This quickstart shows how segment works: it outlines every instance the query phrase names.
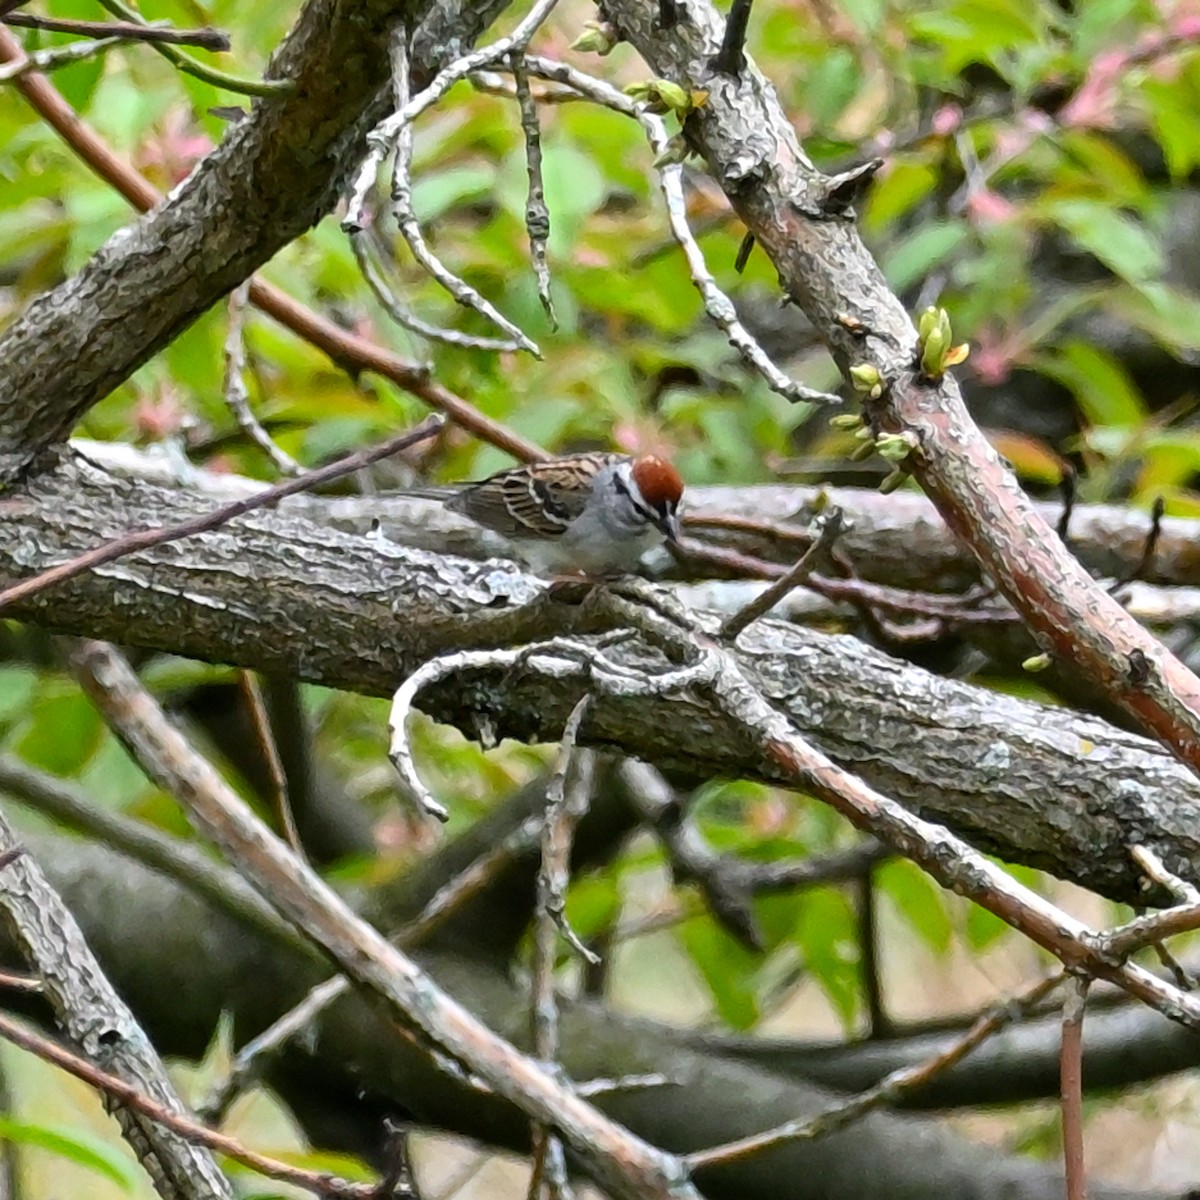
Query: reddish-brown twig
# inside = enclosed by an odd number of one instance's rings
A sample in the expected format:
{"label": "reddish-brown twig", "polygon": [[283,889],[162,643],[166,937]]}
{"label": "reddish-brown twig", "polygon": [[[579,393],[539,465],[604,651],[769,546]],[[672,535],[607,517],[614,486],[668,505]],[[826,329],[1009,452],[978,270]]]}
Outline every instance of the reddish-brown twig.
{"label": "reddish-brown twig", "polygon": [[121,1079],[95,1066],[87,1060],[27,1029],[6,1015],[0,1013],[0,1037],[69,1073],[176,1133],[187,1141],[207,1146],[263,1175],[292,1184],[322,1196],[369,1200],[376,1195],[374,1184],[354,1183],[324,1172],[315,1172],[296,1167],[251,1150],[232,1137],[172,1112]]}
{"label": "reddish-brown twig", "polygon": [[[443,412],[460,427],[524,462],[547,457],[541,448],[475,409],[469,402],[432,380],[425,369],[333,323],[261,279],[251,280],[250,299],[259,309],[314,345],[349,372],[371,371],[386,377],[436,410]],[[45,77],[31,73],[13,81],[28,103],[46,120],[81,159],[139,210],[150,211],[162,198],[155,188],[117,155],[80,118]],[[0,63],[23,59],[21,47],[7,30],[0,27]]]}

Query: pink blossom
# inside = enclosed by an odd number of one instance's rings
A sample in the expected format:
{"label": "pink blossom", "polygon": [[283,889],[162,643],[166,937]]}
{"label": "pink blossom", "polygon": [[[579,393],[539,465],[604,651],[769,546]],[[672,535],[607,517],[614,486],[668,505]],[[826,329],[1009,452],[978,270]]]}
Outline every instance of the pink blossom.
{"label": "pink blossom", "polygon": [[949,135],[960,127],[962,120],[962,110],[957,104],[946,104],[939,108],[932,118],[931,125],[931,131],[938,136],[944,137]]}
{"label": "pink blossom", "polygon": [[990,188],[985,187],[972,191],[966,204],[966,215],[972,223],[980,225],[995,224],[1010,220],[1017,214],[1017,206]]}

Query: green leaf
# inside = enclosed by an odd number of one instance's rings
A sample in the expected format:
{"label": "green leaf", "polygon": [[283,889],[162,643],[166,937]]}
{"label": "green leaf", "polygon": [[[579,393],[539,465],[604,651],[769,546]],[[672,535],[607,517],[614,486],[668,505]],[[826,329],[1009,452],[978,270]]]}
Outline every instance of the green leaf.
{"label": "green leaf", "polygon": [[1091,343],[1069,338],[1053,352],[1037,356],[1032,363],[1038,370],[1061,383],[1071,391],[1087,420],[1094,425],[1128,428],[1140,426],[1147,416],[1140,391],[1121,363],[1112,354]]}
{"label": "green leaf", "polygon": [[412,191],[413,208],[422,222],[433,221],[449,210],[469,201],[481,199],[489,193],[495,182],[495,172],[488,166],[461,166],[440,171],[423,173],[414,180]]}
{"label": "green leaf", "polygon": [[937,184],[938,173],[933,164],[928,161],[903,160],[877,178],[863,207],[863,227],[872,233],[880,233],[926,198]]}
{"label": "green leaf", "polygon": [[2,666],[0,670],[0,724],[7,724],[19,718],[32,704],[37,687],[38,675],[33,669],[20,666]]}
{"label": "green leaf", "polygon": [[857,921],[852,906],[843,892],[830,888],[818,888],[804,895],[793,939],[804,956],[805,964],[828,998],[846,1027],[853,1025],[861,1004],[860,953],[856,935]]}
{"label": "green leaf", "polygon": [[58,776],[74,776],[87,763],[101,742],[105,728],[94,708],[77,689],[63,690],[67,686],[55,681],[45,683],[31,706],[28,720],[16,745],[16,752],[31,765],[40,767]]}
{"label": "green leaf", "polygon": [[1162,148],[1173,180],[1181,182],[1193,168],[1200,164],[1200,66],[1195,66],[1171,81],[1148,79],[1139,90],[1146,103],[1151,121]]}
{"label": "green leaf", "polygon": [[1178,355],[1186,355],[1200,349],[1200,297],[1169,284],[1153,281],[1120,292],[1110,300],[1109,307],[1115,315],[1142,329],[1157,341]]}
{"label": "green leaf", "polygon": [[1060,226],[1081,246],[1107,266],[1119,277],[1131,282],[1146,281],[1161,274],[1164,268],[1161,246],[1152,233],[1133,218],[1117,212],[1103,202],[1084,199],[1057,200],[1045,206],[1045,215]]}
{"label": "green leaf", "polygon": [[887,255],[885,262],[885,272],[889,285],[898,292],[904,291],[945,262],[967,239],[968,230],[964,222],[958,221],[934,221],[921,226],[914,232],[901,240]]}
{"label": "green leaf", "polygon": [[953,937],[953,924],[947,911],[945,893],[925,872],[906,860],[895,860],[879,867],[874,877],[875,884],[892,903],[913,931],[938,955],[945,955],[951,946]]}
{"label": "green leaf", "polygon": [[745,948],[708,917],[703,917],[681,923],[676,933],[707,984],[721,1018],[732,1028],[743,1030],[753,1027],[760,1015],[756,974],[760,965],[760,957]]}
{"label": "green leaf", "polygon": [[[847,106],[862,91],[863,79],[858,56],[845,47],[832,46],[827,53],[813,63],[806,80],[807,100],[806,110],[812,120],[823,126],[831,125]],[[854,0],[855,6],[862,6],[864,19],[871,19],[865,8],[878,6],[873,3],[861,4],[861,0]]]}
{"label": "green leaf", "polygon": [[127,1193],[132,1193],[137,1185],[138,1169],[121,1146],[104,1140],[86,1131],[54,1125],[25,1122],[0,1115],[0,1137],[15,1144],[35,1147],[60,1156],[79,1166],[103,1176]]}
{"label": "green leaf", "polygon": [[566,918],[580,938],[587,940],[612,925],[619,916],[621,905],[621,894],[616,872],[611,869],[603,873],[594,873],[579,878],[571,884],[566,906]]}
{"label": "green leaf", "polygon": [[1111,137],[1091,130],[1075,129],[1065,131],[1061,136],[1061,146],[1082,169],[1079,178],[1081,191],[1085,188],[1104,205],[1110,209],[1123,205],[1137,205],[1145,200],[1149,192],[1147,181],[1135,163]]}
{"label": "green leaf", "polygon": [[972,903],[967,911],[965,923],[965,931],[968,944],[973,951],[981,951],[991,946],[1005,935],[1013,932],[1011,927],[990,912]]}

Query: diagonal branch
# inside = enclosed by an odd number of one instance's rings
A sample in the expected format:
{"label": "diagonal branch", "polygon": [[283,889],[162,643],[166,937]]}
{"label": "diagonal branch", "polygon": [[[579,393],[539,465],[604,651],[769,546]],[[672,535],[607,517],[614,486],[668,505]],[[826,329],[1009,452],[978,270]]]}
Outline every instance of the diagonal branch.
{"label": "diagonal branch", "polygon": [[[0,868],[0,918],[24,956],[37,973],[58,1023],[72,1043],[93,1063],[117,1077],[125,1086],[174,1116],[185,1117],[185,1109],[167,1075],[166,1068],[144,1030],[103,973],[74,918],[36,864],[24,855]],[[205,1200],[232,1196],[230,1185],[207,1150],[192,1144],[182,1135],[147,1118],[145,1112],[110,1094],[108,1104],[163,1200]],[[14,835],[6,820],[0,815],[0,851],[9,852],[15,847]]]}
{"label": "diagonal branch", "polygon": [[[260,99],[246,119],[230,125],[223,140],[164,203],[109,241],[76,276],[36,299],[0,337],[0,482],[11,482],[27,473],[43,450],[63,440],[84,413],[229,290],[330,210],[361,151],[366,126],[380,111],[381,92],[388,79],[387,29],[392,17],[406,15],[416,27],[413,67],[419,83],[427,79],[448,45],[469,46],[504,4],[498,0],[444,6],[394,0],[310,0],[272,61],[268,77],[293,81],[291,90]],[[20,53],[8,32],[0,29],[0,54],[7,60]]]}
{"label": "diagonal branch", "polygon": [[722,44],[723,24],[709,0],[690,0],[667,30],[641,0],[605,0],[602,11],[659,75],[689,90],[706,90],[708,101],[689,115],[684,130],[751,233],[776,266],[785,293],[803,309],[844,370],[861,365],[878,373],[879,396],[865,401],[872,427],[911,439],[916,448],[905,464],[1049,653],[1103,689],[1148,732],[1194,768],[1200,768],[1200,681],[1093,583],[1055,535],[968,414],[954,378],[929,379],[917,367],[917,331],[860,238],[830,185],[805,155],[773,89],[750,63],[736,77],[714,70],[710,62]]}
{"label": "diagonal branch", "polygon": [[359,984],[377,995],[403,1027],[417,1034],[428,1049],[458,1064],[536,1121],[557,1131],[585,1160],[598,1181],[618,1196],[634,1200],[695,1200],[698,1196],[675,1156],[658,1151],[604,1115],[492,1031],[444,991],[410,958],[354,913],[342,898],[273,836],[174,727],[122,657],[112,647],[89,641],[72,657],[86,692],[147,774],[174,796],[196,828],[215,845],[283,916]]}

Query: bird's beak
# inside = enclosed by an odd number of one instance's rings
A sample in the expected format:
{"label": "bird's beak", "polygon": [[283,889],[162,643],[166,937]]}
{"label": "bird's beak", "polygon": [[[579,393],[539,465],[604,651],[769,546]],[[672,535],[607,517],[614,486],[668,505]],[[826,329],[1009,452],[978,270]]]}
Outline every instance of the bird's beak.
{"label": "bird's beak", "polygon": [[680,524],[678,514],[673,511],[665,515],[659,526],[668,542],[674,543],[678,542],[680,534]]}

